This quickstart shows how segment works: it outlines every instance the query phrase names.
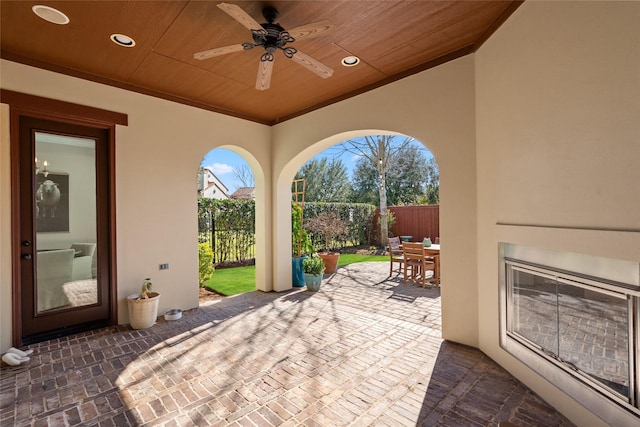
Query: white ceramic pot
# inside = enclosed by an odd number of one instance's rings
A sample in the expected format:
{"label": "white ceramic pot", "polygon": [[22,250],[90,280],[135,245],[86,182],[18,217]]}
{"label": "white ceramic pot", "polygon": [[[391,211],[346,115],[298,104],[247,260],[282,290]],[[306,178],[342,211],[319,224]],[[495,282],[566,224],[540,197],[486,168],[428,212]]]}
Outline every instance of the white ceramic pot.
{"label": "white ceramic pot", "polygon": [[145,299],[140,299],[138,294],[131,295],[127,297],[130,324],[133,329],[143,329],[148,328],[155,324],[157,319],[160,295],[157,293],[151,293],[152,297]]}

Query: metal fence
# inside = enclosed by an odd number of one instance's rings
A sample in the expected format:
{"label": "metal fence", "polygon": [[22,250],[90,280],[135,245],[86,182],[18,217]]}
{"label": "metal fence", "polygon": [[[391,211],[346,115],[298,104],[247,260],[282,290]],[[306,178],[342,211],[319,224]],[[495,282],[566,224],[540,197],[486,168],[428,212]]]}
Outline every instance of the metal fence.
{"label": "metal fence", "polygon": [[255,231],[252,217],[248,222],[245,217],[238,222],[239,227],[229,227],[234,223],[224,216],[217,221],[216,214],[221,215],[220,209],[216,210],[202,209],[199,215],[199,242],[204,242],[209,244],[213,251],[214,256],[213,261],[214,264],[219,264],[231,262],[240,262],[244,263],[255,258]]}

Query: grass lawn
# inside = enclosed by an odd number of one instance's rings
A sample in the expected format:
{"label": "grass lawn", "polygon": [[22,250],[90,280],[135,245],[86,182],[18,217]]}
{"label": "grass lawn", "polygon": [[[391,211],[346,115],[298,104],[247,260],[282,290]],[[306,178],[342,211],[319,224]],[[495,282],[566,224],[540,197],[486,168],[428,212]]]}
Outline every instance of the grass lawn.
{"label": "grass lawn", "polygon": [[[211,278],[205,284],[206,287],[222,295],[229,296],[256,290],[255,283],[255,266],[240,267],[219,269],[215,270]],[[341,254],[338,265],[341,266],[362,262],[380,261],[381,262],[389,262],[389,257],[384,255]]]}
{"label": "grass lawn", "polygon": [[256,290],[255,281],[255,266],[244,266],[246,267],[224,268],[215,270],[211,278],[205,284],[206,287],[222,295],[229,296]]}
{"label": "grass lawn", "polygon": [[372,255],[350,254],[341,254],[338,262],[338,266],[343,266],[355,263],[366,262],[382,262],[384,261],[389,262],[389,255]]}

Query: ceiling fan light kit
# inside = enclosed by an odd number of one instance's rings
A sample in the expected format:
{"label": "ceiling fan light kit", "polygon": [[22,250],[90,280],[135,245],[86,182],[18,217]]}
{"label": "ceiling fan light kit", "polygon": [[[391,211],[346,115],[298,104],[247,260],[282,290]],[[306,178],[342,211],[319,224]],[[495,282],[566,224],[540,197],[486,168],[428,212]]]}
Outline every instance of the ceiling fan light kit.
{"label": "ceiling fan light kit", "polygon": [[266,6],[263,10],[263,16],[267,22],[260,24],[238,6],[234,4],[220,3],[218,7],[251,31],[253,43],[245,43],[212,49],[195,53],[193,58],[201,60],[243,50],[249,50],[260,46],[266,51],[261,55],[256,84],[256,89],[265,90],[269,88],[272,74],[276,51],[281,50],[285,56],[323,78],[331,77],[333,73],[332,69],[293,47],[286,45],[302,38],[314,37],[336,28],[327,21],[322,21],[297,27],[288,31],[278,24],[274,22],[279,12],[274,7]]}

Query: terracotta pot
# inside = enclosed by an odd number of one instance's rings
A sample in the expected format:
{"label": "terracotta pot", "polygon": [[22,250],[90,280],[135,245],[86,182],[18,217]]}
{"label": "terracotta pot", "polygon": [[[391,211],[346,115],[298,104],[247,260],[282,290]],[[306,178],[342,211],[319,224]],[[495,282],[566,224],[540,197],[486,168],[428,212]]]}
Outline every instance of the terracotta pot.
{"label": "terracotta pot", "polygon": [[336,252],[330,252],[326,253],[319,253],[318,256],[323,259],[325,267],[325,274],[332,274],[336,272],[338,262],[340,253]]}

